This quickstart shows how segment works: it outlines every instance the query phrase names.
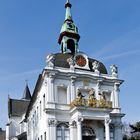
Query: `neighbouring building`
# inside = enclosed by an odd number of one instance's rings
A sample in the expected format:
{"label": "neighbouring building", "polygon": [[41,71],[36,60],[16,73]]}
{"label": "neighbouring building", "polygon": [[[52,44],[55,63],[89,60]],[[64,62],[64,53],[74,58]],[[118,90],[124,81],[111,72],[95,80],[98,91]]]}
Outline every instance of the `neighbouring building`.
{"label": "neighbouring building", "polygon": [[6,138],[6,131],[4,129],[3,131],[1,127],[0,129],[0,140],[5,140]]}
{"label": "neighbouring building", "polygon": [[33,93],[31,98],[29,89],[27,84],[22,98],[23,99],[18,100],[9,98],[9,116],[8,123],[6,129],[6,140],[122,140],[122,122],[121,120],[124,115],[121,111],[121,107],[119,102],[120,86],[124,81],[118,78],[118,69],[114,64],[110,68],[110,72],[108,72],[104,64],[96,59],[91,58],[85,53],[81,51],[78,45],[80,38],[77,28],[72,18],[71,11],[72,6],[68,0],[65,5],[66,11],[65,19],[63,23],[58,41],[60,45],[60,53],[52,54],[48,55],[46,60],[47,64],[40,75],[38,79]]}

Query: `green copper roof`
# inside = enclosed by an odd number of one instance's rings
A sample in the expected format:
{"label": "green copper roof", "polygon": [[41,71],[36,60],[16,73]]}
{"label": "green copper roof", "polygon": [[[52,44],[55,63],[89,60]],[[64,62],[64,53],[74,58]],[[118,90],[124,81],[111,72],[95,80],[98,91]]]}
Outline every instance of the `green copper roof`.
{"label": "green copper roof", "polygon": [[65,32],[75,33],[78,34],[78,29],[74,23],[72,17],[71,10],[71,6],[72,6],[69,1],[70,0],[67,0],[66,5],[65,3],[66,12],[65,16],[65,20],[62,26],[60,33]]}

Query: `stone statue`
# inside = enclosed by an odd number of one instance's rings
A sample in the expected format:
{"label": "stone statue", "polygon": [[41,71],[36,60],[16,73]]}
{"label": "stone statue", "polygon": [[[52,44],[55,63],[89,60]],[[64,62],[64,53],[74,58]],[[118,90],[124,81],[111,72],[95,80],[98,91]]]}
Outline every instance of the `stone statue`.
{"label": "stone statue", "polygon": [[117,66],[113,64],[113,65],[110,66],[111,70],[111,75],[114,77],[118,77],[118,67]]}
{"label": "stone statue", "polygon": [[54,58],[55,60],[54,54],[49,54],[47,57],[47,66],[50,67],[54,67]]}
{"label": "stone statue", "polygon": [[106,100],[105,94],[102,92],[103,93],[99,92],[100,98],[102,100]]}
{"label": "stone statue", "polygon": [[80,100],[82,100],[83,96],[84,97],[79,89],[77,91],[77,98]]}
{"label": "stone statue", "polygon": [[99,74],[99,62],[95,61],[92,63],[92,69],[93,69],[95,73]]}
{"label": "stone statue", "polygon": [[69,62],[70,68],[70,69],[74,70],[74,67],[75,63],[73,57],[71,57],[67,59],[68,64]]}
{"label": "stone statue", "polygon": [[89,99],[95,99],[95,91],[92,87],[89,92]]}

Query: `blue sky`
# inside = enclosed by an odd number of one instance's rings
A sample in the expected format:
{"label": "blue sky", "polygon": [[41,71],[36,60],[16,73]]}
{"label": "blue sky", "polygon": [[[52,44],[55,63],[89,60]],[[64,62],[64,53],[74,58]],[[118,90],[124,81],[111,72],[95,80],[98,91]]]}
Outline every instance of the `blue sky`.
{"label": "blue sky", "polygon": [[[31,92],[33,91],[38,75],[46,65],[45,60],[47,54],[52,53],[59,52],[59,46],[57,42],[61,26],[63,22],[65,13],[64,4],[66,0],[19,0],[0,0],[0,96],[1,94],[0,103],[0,127],[4,128],[7,118],[7,102],[8,94],[13,98],[21,98],[25,85],[25,80],[28,79]],[[101,61],[105,64],[109,72],[109,66],[112,64],[116,64],[119,68],[119,75],[120,79],[124,79],[125,83],[121,87],[120,100],[122,108],[122,112],[127,113],[123,121],[132,122],[140,120],[140,112],[139,108],[140,104],[140,89],[139,91],[140,83],[140,76],[139,72],[140,68],[140,19],[139,17],[140,13],[140,0],[96,0],[80,1],[70,0],[73,5],[72,10],[73,18],[78,27],[81,38],[79,44],[79,49],[87,54],[91,57]]]}

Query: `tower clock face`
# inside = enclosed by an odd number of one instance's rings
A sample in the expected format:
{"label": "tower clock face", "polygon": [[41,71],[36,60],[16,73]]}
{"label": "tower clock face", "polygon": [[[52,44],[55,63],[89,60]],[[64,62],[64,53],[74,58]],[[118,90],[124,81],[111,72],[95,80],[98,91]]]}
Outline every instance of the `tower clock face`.
{"label": "tower clock face", "polygon": [[81,67],[84,67],[86,64],[86,59],[81,55],[76,56],[76,57],[75,61],[76,59],[76,64]]}

